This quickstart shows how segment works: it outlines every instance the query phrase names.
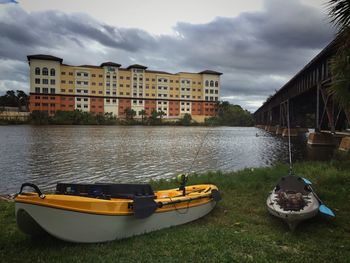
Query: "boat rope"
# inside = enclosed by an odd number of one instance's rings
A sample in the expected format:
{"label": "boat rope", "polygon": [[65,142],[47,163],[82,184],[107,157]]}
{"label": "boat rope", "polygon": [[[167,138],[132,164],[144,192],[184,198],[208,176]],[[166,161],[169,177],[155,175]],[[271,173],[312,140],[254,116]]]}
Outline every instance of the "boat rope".
{"label": "boat rope", "polygon": [[[174,207],[176,212],[179,214],[187,214],[189,210],[189,207],[191,200],[188,200],[187,203],[186,210],[183,212],[180,211],[180,209],[185,209],[183,208],[178,208],[176,207],[176,203],[173,203],[173,207]],[[172,198],[169,196],[170,202],[173,202]]]}

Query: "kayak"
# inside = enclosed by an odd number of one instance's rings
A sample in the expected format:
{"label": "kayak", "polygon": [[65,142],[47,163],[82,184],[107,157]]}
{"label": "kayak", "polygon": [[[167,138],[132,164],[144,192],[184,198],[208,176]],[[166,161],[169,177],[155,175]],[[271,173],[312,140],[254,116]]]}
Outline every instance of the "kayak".
{"label": "kayak", "polygon": [[[58,183],[54,194],[43,194],[37,186],[29,183],[24,183],[15,199],[15,205],[17,225],[21,231],[32,236],[47,233],[59,239],[72,242],[87,243],[105,242],[125,238],[190,222],[204,216],[210,212],[221,198],[217,186],[208,184],[188,186],[181,188],[157,191],[153,192],[152,186],[145,184],[68,184]],[[33,187],[35,192],[23,192],[24,187]]]}
{"label": "kayak", "polygon": [[305,183],[304,178],[292,175],[287,175],[289,176],[282,177],[273,190],[268,196],[266,203],[268,210],[272,215],[282,219],[288,224],[289,228],[293,231],[301,221],[311,218],[317,215],[319,208],[320,204],[311,188]]}

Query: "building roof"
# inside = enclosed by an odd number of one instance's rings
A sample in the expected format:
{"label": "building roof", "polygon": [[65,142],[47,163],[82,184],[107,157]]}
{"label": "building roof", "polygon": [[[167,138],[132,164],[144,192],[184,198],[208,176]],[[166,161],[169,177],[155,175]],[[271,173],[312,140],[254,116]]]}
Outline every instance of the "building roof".
{"label": "building roof", "polygon": [[173,74],[168,72],[162,71],[151,70],[147,70],[145,71],[149,73],[164,74],[173,75]]}
{"label": "building roof", "polygon": [[135,68],[142,69],[147,69],[147,67],[142,65],[136,64],[134,64],[129,66],[128,65],[127,69]]}
{"label": "building roof", "polygon": [[27,58],[29,63],[31,59],[44,60],[58,61],[58,62],[62,63],[63,61],[63,59],[61,58],[49,55],[39,54],[35,54],[37,55],[28,55]]}
{"label": "building roof", "polygon": [[204,71],[197,73],[200,74],[206,74],[217,75],[221,75],[224,74],[216,71],[210,70],[204,70]]}
{"label": "building roof", "polygon": [[105,62],[101,64],[100,67],[108,66],[115,67],[119,67],[122,65],[117,63],[111,62]]}
{"label": "building roof", "polygon": [[92,65],[80,65],[76,67],[78,67],[92,68],[97,68],[101,69],[101,67],[100,66]]}

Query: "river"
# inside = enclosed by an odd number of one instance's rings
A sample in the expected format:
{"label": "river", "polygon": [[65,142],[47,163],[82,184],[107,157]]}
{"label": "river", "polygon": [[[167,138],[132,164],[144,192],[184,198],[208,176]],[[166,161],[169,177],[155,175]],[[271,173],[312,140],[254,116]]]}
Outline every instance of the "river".
{"label": "river", "polygon": [[[0,126],[0,194],[16,193],[23,182],[31,182],[37,184],[44,190],[53,190],[57,182],[113,182],[117,183],[136,182],[146,182],[151,179],[172,178],[178,173],[191,172],[202,172],[210,170],[233,171],[247,168],[269,166],[276,162],[288,162],[288,142],[286,138],[277,137],[266,132],[255,128],[225,127],[180,127],[108,126],[36,126],[25,125],[21,126]],[[306,146],[306,136],[292,139],[293,160],[326,159],[330,158],[332,151],[326,148],[313,149]]]}

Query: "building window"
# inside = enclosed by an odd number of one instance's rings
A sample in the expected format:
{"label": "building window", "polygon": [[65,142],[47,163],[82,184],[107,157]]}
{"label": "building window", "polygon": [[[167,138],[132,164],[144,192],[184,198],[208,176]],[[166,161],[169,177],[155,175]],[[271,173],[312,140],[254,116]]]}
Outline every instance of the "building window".
{"label": "building window", "polygon": [[55,94],[55,88],[51,88],[50,91],[51,94]]}
{"label": "building window", "polygon": [[43,79],[42,83],[44,84],[48,84],[48,79]]}
{"label": "building window", "polygon": [[50,82],[51,85],[55,85],[55,79],[51,79]]}
{"label": "building window", "polygon": [[51,68],[50,71],[50,76],[55,76],[55,69]]}
{"label": "building window", "polygon": [[69,75],[72,76],[73,76],[73,72],[69,72]]}
{"label": "building window", "polygon": [[208,87],[209,85],[209,81],[207,79],[205,82],[205,86]]}
{"label": "building window", "polygon": [[40,87],[35,87],[35,93],[40,93]]}
{"label": "building window", "polygon": [[41,68],[37,67],[35,69],[35,75],[40,75],[40,69]]}
{"label": "building window", "polygon": [[43,88],[42,91],[43,89],[43,93],[48,94],[48,88]]}
{"label": "building window", "polygon": [[218,81],[215,81],[215,87],[218,87]]}
{"label": "building window", "polygon": [[214,81],[210,81],[210,87],[214,87]]}
{"label": "building window", "polygon": [[66,72],[61,72],[61,75],[66,75]]}
{"label": "building window", "polygon": [[104,75],[99,75],[99,78],[102,78],[103,76]]}
{"label": "building window", "polygon": [[40,79],[38,78],[35,79],[35,84],[40,84]]}
{"label": "building window", "polygon": [[96,77],[96,74],[92,74],[92,77]]}
{"label": "building window", "polygon": [[35,106],[40,106],[40,103],[35,103]]}
{"label": "building window", "polygon": [[48,74],[48,69],[46,67],[42,69],[42,75],[43,75],[47,76]]}

